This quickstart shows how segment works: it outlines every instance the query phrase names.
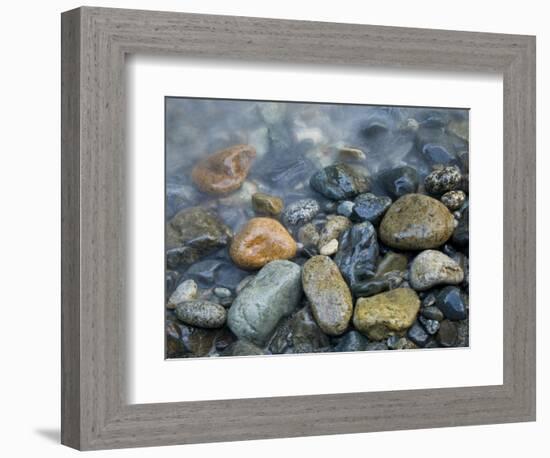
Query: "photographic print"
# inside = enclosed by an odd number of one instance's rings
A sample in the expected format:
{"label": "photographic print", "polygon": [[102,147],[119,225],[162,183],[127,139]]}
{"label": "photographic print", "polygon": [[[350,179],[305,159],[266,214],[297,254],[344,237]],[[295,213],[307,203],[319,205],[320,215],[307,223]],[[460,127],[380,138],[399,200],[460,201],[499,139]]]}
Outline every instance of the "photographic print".
{"label": "photographic print", "polygon": [[245,356],[469,347],[469,298],[468,275],[469,217],[468,166],[469,144],[469,111],[465,108],[438,108],[324,103],[165,97],[165,251],[166,271],[165,302],[166,358]]}

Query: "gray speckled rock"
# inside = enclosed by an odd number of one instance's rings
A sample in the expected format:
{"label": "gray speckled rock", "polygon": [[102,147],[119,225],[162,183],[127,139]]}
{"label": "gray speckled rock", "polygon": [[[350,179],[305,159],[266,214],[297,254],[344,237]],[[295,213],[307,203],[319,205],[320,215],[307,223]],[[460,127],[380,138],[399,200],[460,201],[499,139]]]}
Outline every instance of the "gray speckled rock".
{"label": "gray speckled rock", "polygon": [[167,308],[173,309],[179,303],[192,300],[196,298],[198,293],[198,289],[197,284],[194,280],[189,279],[182,282],[171,295],[167,303]]}
{"label": "gray speckled rock", "polygon": [[385,214],[380,224],[379,231],[380,239],[387,245],[393,248],[408,250],[418,250],[438,247],[446,242],[452,235],[454,228],[454,218],[447,208],[439,201],[428,196],[417,194],[408,194],[395,201]]}
{"label": "gray speckled rock", "polygon": [[258,345],[263,345],[277,325],[280,319],[291,314],[297,308],[302,292],[300,284],[301,270],[297,264],[289,261],[272,261],[262,268],[255,277],[238,295],[233,302],[228,315],[228,325],[234,334],[243,339],[248,340]]}
{"label": "gray speckled rock", "polygon": [[319,203],[314,199],[301,199],[290,204],[283,210],[281,217],[283,222],[287,227],[292,226],[301,225],[309,222],[319,213],[320,209]]}
{"label": "gray speckled rock", "polygon": [[462,181],[462,175],[459,168],[456,166],[452,165],[445,167],[436,169],[427,176],[424,182],[426,191],[431,194],[436,195],[440,195],[449,191],[457,189],[460,185]]}
{"label": "gray speckled rock", "polygon": [[194,300],[180,303],[176,305],[175,314],[179,320],[187,324],[203,328],[217,328],[222,327],[225,323],[227,315],[225,308],[217,303],[203,300]]}
{"label": "gray speckled rock", "polygon": [[355,198],[351,218],[354,221],[368,221],[374,224],[378,223],[383,215],[392,204],[392,200],[386,196],[377,196],[371,193],[366,193],[360,195]]}
{"label": "gray speckled rock", "polygon": [[416,257],[411,264],[410,268],[409,281],[412,287],[419,291],[427,290],[434,286],[442,284],[458,284],[462,282],[464,277],[464,273],[461,267],[451,258],[439,251],[433,250],[425,250]]}
{"label": "gray speckled rock", "polygon": [[460,209],[464,203],[466,198],[464,191],[458,190],[449,191],[441,196],[441,201],[449,210],[454,211]]}
{"label": "gray speckled rock", "polygon": [[353,309],[353,302],[351,293],[336,264],[328,256],[314,256],[303,265],[302,282],[304,291],[310,302],[313,314],[321,329],[328,335],[339,335],[345,331],[351,318]]}
{"label": "gray speckled rock", "polygon": [[319,234],[318,247],[319,249],[334,239],[338,240],[342,233],[350,227],[351,227],[351,221],[347,218],[343,216],[337,215],[328,215],[327,221],[322,228]]}
{"label": "gray speckled rock", "polygon": [[313,175],[310,180],[310,185],[313,189],[329,199],[336,200],[342,200],[354,197],[359,194],[367,192],[370,188],[368,178],[364,175],[356,171],[353,167],[346,164],[336,164],[324,168]]}

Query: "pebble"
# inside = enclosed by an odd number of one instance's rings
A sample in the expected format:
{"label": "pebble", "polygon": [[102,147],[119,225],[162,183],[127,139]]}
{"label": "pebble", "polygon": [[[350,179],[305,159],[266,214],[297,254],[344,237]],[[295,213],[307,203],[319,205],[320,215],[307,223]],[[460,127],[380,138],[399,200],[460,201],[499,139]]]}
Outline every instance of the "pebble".
{"label": "pebble", "polygon": [[421,315],[418,319],[418,320],[422,325],[428,334],[432,335],[436,334],[439,329],[440,325],[439,321],[438,320],[428,319]]}
{"label": "pebble", "polygon": [[424,180],[424,185],[427,192],[433,195],[439,195],[456,189],[461,185],[462,177],[460,170],[457,166],[452,165],[447,167],[438,168],[430,173]]}
{"label": "pebble", "polygon": [[430,336],[422,326],[416,321],[410,328],[407,333],[408,338],[417,345],[423,348],[429,340]]}
{"label": "pebble", "polygon": [[267,194],[258,192],[253,194],[251,198],[252,202],[252,206],[255,212],[260,215],[277,216],[282,212],[284,206],[284,202],[281,198]]}
{"label": "pebble", "polygon": [[262,349],[251,343],[244,340],[237,340],[226,348],[219,356],[247,356],[264,355],[265,353]]}
{"label": "pebble", "polygon": [[175,308],[178,303],[192,300],[196,298],[198,293],[198,287],[196,282],[192,279],[188,279],[181,283],[172,294],[169,299],[166,306],[167,308],[171,309]]}
{"label": "pebble", "polygon": [[193,263],[202,257],[216,250],[225,246],[229,243],[232,233],[230,229],[212,212],[200,207],[192,207],[181,211],[174,216],[166,226],[167,263],[173,268],[179,267]]}
{"label": "pebble", "polygon": [[198,300],[193,300],[176,304],[175,313],[178,319],[184,323],[202,328],[217,328],[221,327],[225,324],[227,316],[225,308],[220,305],[213,302]]}
{"label": "pebble", "polygon": [[324,168],[313,175],[310,180],[310,187],[327,198],[334,200],[342,200],[352,198],[369,190],[370,186],[368,179],[365,175],[356,171],[355,168],[346,164],[336,164]]}
{"label": "pebble", "polygon": [[384,274],[380,276],[376,276],[361,283],[357,284],[353,290],[354,295],[360,297],[367,297],[400,287],[406,287],[406,284],[403,280],[403,276],[404,272],[393,271]]}
{"label": "pebble", "polygon": [[250,219],[243,228],[236,234],[231,243],[229,253],[233,261],[238,266],[244,269],[259,269],[269,262],[274,260],[289,259],[295,256],[297,248],[296,243],[292,237],[284,227],[277,221],[270,218],[258,217]]}
{"label": "pebble", "polygon": [[303,289],[310,303],[314,317],[322,330],[329,335],[338,335],[343,333],[347,328],[352,315],[353,307],[352,295],[336,264],[328,256],[314,256],[303,265],[302,280]]}
{"label": "pebble", "polygon": [[381,351],[388,350],[387,344],[384,342],[372,342],[368,343],[365,349],[367,351]]}
{"label": "pebble", "polygon": [[381,218],[390,206],[392,202],[391,198],[384,196],[377,196],[371,193],[367,193],[359,195],[355,198],[351,218],[354,221],[362,222],[363,221],[369,221],[374,224],[378,224]]}
{"label": "pebble", "polygon": [[429,307],[422,308],[421,312],[422,316],[429,320],[435,320],[440,322],[444,320],[445,317],[443,313],[438,307],[434,306],[427,306]]}
{"label": "pebble", "polygon": [[230,298],[232,295],[231,290],[227,288],[223,287],[217,287],[213,289],[213,293],[219,298],[223,299]]}
{"label": "pebble", "polygon": [[409,279],[410,284],[415,290],[422,291],[441,284],[458,284],[462,282],[464,277],[464,273],[461,267],[451,258],[439,251],[433,250],[426,250],[416,256],[410,266]]}
{"label": "pebble", "polygon": [[365,333],[371,340],[380,340],[385,339],[393,334],[402,332],[411,327],[414,322],[420,306],[420,301],[414,290],[407,288],[399,288],[367,298],[359,298],[356,303],[353,319],[353,324],[360,332]]}
{"label": "pebble", "polygon": [[343,216],[335,215],[328,215],[326,223],[324,225],[321,229],[319,234],[318,247],[320,248],[328,243],[333,239],[339,239],[342,233],[346,230],[351,227],[352,223],[349,219]]}
{"label": "pebble", "polygon": [[376,278],[388,273],[395,271],[406,271],[407,269],[408,260],[406,256],[402,254],[389,251],[385,254],[381,261],[380,261],[376,270]]}
{"label": "pebble", "polygon": [[335,261],[347,282],[353,291],[366,281],[374,277],[378,258],[379,249],[376,236],[376,231],[371,223],[367,221],[362,223],[354,225],[343,233],[340,239],[340,244],[338,253],[336,254]]}
{"label": "pebble", "polygon": [[427,308],[431,306],[435,305],[436,301],[435,294],[433,293],[421,293],[425,295],[424,296],[422,300],[422,307]]}
{"label": "pebble", "polygon": [[200,191],[211,194],[226,194],[239,188],[248,175],[249,170],[256,155],[255,148],[249,145],[236,145],[221,150],[203,159],[193,168],[191,176],[194,183]]}
{"label": "pebble", "polygon": [[283,222],[286,226],[298,226],[309,222],[319,213],[320,209],[319,203],[314,199],[302,199],[292,203],[286,207],[282,213],[281,218]]}
{"label": "pebble", "polygon": [[449,320],[445,320],[441,322],[439,331],[436,336],[437,340],[441,346],[446,347],[452,347],[456,344],[458,336],[456,324]]}
{"label": "pebble", "polygon": [[451,320],[463,320],[467,318],[467,308],[466,297],[462,291],[457,287],[451,286],[447,286],[438,293],[436,297],[436,304],[439,310],[443,313],[445,317]]}
{"label": "pebble", "polygon": [[360,148],[346,146],[341,148],[338,151],[340,159],[344,160],[355,161],[362,161],[366,160],[366,155]]}
{"label": "pebble", "polygon": [[299,243],[303,245],[304,248],[309,249],[318,247],[320,238],[320,235],[316,227],[313,223],[308,223],[300,227],[298,231],[297,238]]}
{"label": "pebble", "polygon": [[353,330],[346,333],[339,339],[337,344],[332,351],[337,352],[345,352],[364,351],[369,343],[367,338],[355,330]]}
{"label": "pebble", "polygon": [[449,191],[441,196],[441,201],[449,210],[454,211],[460,209],[464,203],[466,198],[464,191],[458,190],[453,191]]}
{"label": "pebble", "polygon": [[380,224],[379,231],[380,239],[387,245],[393,248],[408,250],[420,250],[430,248],[435,248],[445,243],[452,235],[454,228],[454,218],[447,208],[439,201],[428,196],[417,194],[407,194],[394,202],[385,214]]}
{"label": "pebble", "polygon": [[388,348],[393,350],[416,349],[417,345],[413,342],[405,337],[401,337],[394,335],[387,338],[386,344]]}
{"label": "pebble", "polygon": [[339,244],[337,239],[333,239],[330,241],[325,245],[320,248],[320,254],[326,256],[330,256],[334,254],[338,251],[338,244]]}
{"label": "pebble", "polygon": [[348,218],[352,215],[354,203],[353,202],[348,200],[343,200],[345,201],[340,202],[337,207],[337,213],[342,216],[344,216]]}
{"label": "pebble", "polygon": [[396,199],[406,194],[415,193],[417,192],[419,183],[418,173],[414,168],[407,166],[402,166],[382,172],[379,176],[380,182],[385,190],[392,199]]}
{"label": "pebble", "polygon": [[281,318],[288,316],[297,308],[302,294],[300,283],[301,275],[301,267],[289,261],[272,261],[260,270],[256,276],[237,296],[230,307],[228,315],[228,326],[235,335],[241,339],[248,340],[258,345],[263,345],[275,329]]}

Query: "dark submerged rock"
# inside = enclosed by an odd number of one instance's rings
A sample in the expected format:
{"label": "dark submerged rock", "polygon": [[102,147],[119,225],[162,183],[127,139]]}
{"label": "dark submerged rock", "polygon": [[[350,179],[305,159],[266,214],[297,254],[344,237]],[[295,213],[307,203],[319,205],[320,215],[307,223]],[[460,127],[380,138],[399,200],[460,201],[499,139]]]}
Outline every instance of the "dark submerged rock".
{"label": "dark submerged rock", "polygon": [[417,171],[413,168],[408,166],[402,166],[404,167],[399,167],[383,172],[379,175],[379,179],[383,187],[392,199],[396,199],[406,194],[415,193],[418,189],[419,180]]}
{"label": "dark submerged rock", "polygon": [[457,287],[449,286],[442,289],[436,296],[436,302],[437,306],[448,319],[453,320],[463,320],[467,318],[467,296]]}
{"label": "dark submerged rock", "polygon": [[346,164],[336,164],[324,168],[313,175],[310,180],[310,185],[313,189],[329,199],[336,200],[342,200],[354,197],[359,194],[367,192],[370,187],[369,182],[367,177],[355,171],[354,168]]}
{"label": "dark submerged rock", "polygon": [[389,197],[383,196],[377,196],[371,193],[366,193],[360,195],[355,198],[351,218],[354,221],[362,222],[363,221],[368,221],[374,224],[378,223],[383,215],[393,202]]}
{"label": "dark submerged rock", "polygon": [[417,346],[424,347],[430,338],[430,335],[426,331],[423,326],[422,326],[416,321],[408,331],[407,335],[411,341],[413,341]]}
{"label": "dark submerged rock", "polygon": [[452,240],[456,245],[463,247],[468,246],[469,242],[469,206],[463,211],[459,220],[458,224],[453,233]]}
{"label": "dark submerged rock", "polygon": [[437,340],[441,346],[446,347],[451,347],[455,346],[457,341],[458,335],[457,329],[455,323],[449,320],[445,320],[441,322],[439,331],[437,335]]}
{"label": "dark submerged rock", "polygon": [[369,343],[367,338],[357,331],[353,330],[343,335],[338,341],[337,345],[333,349],[334,352],[345,352],[364,351]]}

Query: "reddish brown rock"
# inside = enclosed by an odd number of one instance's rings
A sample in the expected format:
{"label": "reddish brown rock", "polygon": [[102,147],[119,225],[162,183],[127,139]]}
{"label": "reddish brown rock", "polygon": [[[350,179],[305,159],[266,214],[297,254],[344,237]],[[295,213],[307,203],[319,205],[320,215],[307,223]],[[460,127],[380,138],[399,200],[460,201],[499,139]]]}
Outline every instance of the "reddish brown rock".
{"label": "reddish brown rock", "polygon": [[233,239],[230,248],[230,255],[235,264],[244,269],[259,269],[269,262],[275,260],[284,260],[293,258],[295,256],[297,247],[295,241],[285,228],[277,221],[271,218],[259,217],[251,219]]}
{"label": "reddish brown rock", "polygon": [[194,166],[192,173],[192,179],[199,190],[206,193],[219,195],[228,193],[240,188],[248,173],[256,153],[255,148],[249,145],[233,145],[235,146],[220,150],[204,159]]}

